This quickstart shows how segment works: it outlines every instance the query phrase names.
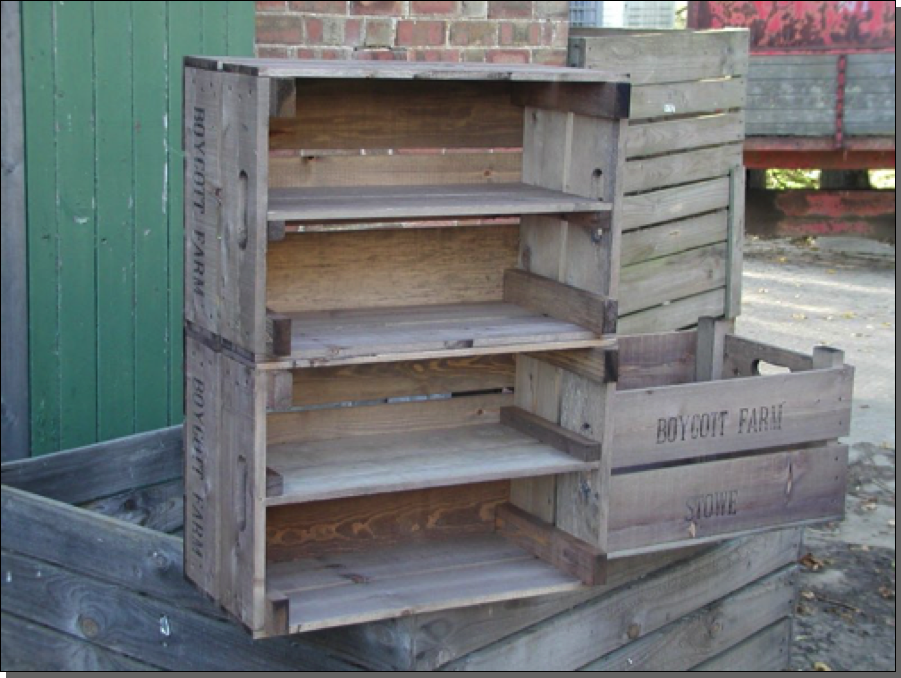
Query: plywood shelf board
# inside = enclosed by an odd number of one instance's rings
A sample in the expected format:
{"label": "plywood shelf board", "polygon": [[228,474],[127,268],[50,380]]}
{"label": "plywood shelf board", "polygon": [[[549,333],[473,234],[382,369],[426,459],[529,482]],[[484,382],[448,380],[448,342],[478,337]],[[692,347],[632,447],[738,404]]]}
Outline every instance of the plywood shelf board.
{"label": "plywood shelf board", "polygon": [[268,217],[269,221],[300,222],[328,222],[333,221],[427,219],[442,217],[495,216],[529,214],[547,214],[607,211],[611,209],[610,203],[521,183],[494,183],[421,186],[363,186],[312,188],[273,188],[269,190]]}

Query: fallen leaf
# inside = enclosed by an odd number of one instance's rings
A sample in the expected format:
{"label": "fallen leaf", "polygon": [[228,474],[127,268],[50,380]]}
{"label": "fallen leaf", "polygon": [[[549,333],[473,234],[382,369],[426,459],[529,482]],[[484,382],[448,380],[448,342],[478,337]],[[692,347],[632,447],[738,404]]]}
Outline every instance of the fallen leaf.
{"label": "fallen leaf", "polygon": [[813,671],[832,671],[830,666],[824,662],[815,662],[813,666]]}
{"label": "fallen leaf", "polygon": [[842,313],[842,317],[846,319],[852,319],[856,317],[856,313],[849,311]]}
{"label": "fallen leaf", "polygon": [[813,554],[809,552],[800,559],[801,565],[810,570],[816,572],[824,567],[824,562],[813,555]]}
{"label": "fallen leaf", "polygon": [[826,273],[830,275],[835,275],[837,271],[834,269],[827,269]]}
{"label": "fallen leaf", "polygon": [[802,313],[794,313],[796,314],[792,314],[792,318],[796,320],[803,320],[808,319],[806,315]]}
{"label": "fallen leaf", "polygon": [[879,594],[885,599],[894,599],[896,594],[895,595],[895,590],[890,588],[886,586],[881,586],[879,589]]}
{"label": "fallen leaf", "polygon": [[806,600],[815,600],[816,598],[816,594],[811,591],[802,591],[800,595]]}
{"label": "fallen leaf", "polygon": [[895,619],[891,618],[887,618],[886,620],[886,624],[894,629],[896,624]]}
{"label": "fallen leaf", "polygon": [[888,526],[894,528],[895,528],[895,519],[889,519],[887,522]]}

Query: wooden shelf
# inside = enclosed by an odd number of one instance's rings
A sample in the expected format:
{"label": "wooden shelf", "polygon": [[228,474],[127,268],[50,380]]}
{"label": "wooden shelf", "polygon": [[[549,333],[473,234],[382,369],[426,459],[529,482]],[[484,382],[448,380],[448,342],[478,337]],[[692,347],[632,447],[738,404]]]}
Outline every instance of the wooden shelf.
{"label": "wooden shelf", "polygon": [[372,494],[517,478],[543,476],[588,469],[597,466],[597,462],[584,461],[502,424],[481,424],[415,432],[361,436],[314,442],[281,444],[270,447],[267,454],[267,468],[279,476],[277,495],[266,498],[267,505],[289,504]]}
{"label": "wooden shelf", "polygon": [[575,590],[583,587],[579,580],[536,558],[496,533],[473,535],[444,541],[426,540],[360,552],[338,553],[294,561],[268,564],[266,579],[270,597],[287,601],[287,633],[294,633],[378,620],[425,612]]}
{"label": "wooden shelf", "polygon": [[510,303],[500,302],[396,307],[282,314],[290,323],[291,353],[264,367],[275,369],[332,365],[403,361],[430,358],[569,349],[602,346],[610,341],[579,325],[545,316]]}
{"label": "wooden shelf", "polygon": [[314,188],[276,188],[269,191],[268,220],[274,222],[327,222],[331,221],[429,219],[442,217],[493,216],[532,214],[552,214],[609,211],[612,205],[601,201],[520,183],[468,184],[425,186],[373,186]]}

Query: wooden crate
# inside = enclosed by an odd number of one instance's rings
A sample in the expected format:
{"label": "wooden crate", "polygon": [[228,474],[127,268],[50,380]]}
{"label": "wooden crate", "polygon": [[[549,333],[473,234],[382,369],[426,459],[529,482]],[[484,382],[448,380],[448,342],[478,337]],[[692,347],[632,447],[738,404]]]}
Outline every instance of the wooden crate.
{"label": "wooden crate", "polygon": [[2,641],[0,660],[5,670],[402,670],[461,669],[682,669],[781,670],[788,662],[800,535],[796,529],[611,561],[607,585],[573,592],[437,612],[257,642],[184,578],[182,566],[182,429],[175,427],[48,456],[4,464],[2,470]]}
{"label": "wooden crate", "polygon": [[744,171],[742,164],[749,43],[746,29],[711,31],[600,29],[576,28],[569,35],[569,62],[571,66],[628,71],[633,81],[630,118],[626,135],[626,164],[620,292],[621,333],[657,332],[694,326],[700,316],[735,318],[740,314],[742,258],[741,251],[744,228]]}
{"label": "wooden crate", "polygon": [[336,63],[188,58],[185,77],[186,223],[186,575],[260,637],[583,588],[604,579],[607,481],[604,417],[613,391],[623,146],[629,99],[629,78],[581,69],[489,65]]}
{"label": "wooden crate", "polygon": [[729,333],[729,322],[703,318],[697,331],[620,337],[620,382],[613,409],[612,477],[609,501],[608,546],[610,557],[665,549],[779,526],[840,519],[844,512],[847,466],[847,447],[836,442],[850,431],[853,368],[844,364],[842,351],[820,346],[808,355],[750,341]]}

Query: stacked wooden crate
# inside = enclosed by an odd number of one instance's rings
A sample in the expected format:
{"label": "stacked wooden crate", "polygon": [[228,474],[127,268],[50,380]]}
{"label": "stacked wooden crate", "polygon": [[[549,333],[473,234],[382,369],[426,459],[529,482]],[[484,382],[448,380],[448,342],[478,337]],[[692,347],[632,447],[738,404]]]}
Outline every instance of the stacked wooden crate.
{"label": "stacked wooden crate", "polygon": [[742,167],[742,144],[745,133],[744,112],[749,49],[748,32],[742,29],[715,31],[671,31],[578,28],[571,31],[568,62],[573,66],[628,72],[633,82],[630,119],[627,134],[620,307],[622,333],[658,332],[694,326],[700,316],[735,318],[740,314],[741,284],[741,249],[744,213],[744,171]]}

